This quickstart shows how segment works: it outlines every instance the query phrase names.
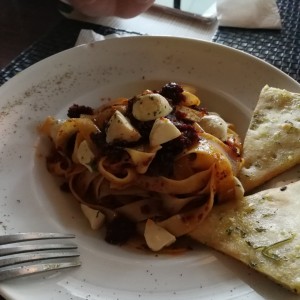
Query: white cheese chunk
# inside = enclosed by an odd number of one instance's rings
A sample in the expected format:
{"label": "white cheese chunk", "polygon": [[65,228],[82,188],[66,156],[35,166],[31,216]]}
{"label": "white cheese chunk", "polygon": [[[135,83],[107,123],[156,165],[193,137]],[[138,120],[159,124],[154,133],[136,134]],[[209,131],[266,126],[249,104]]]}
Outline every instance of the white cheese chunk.
{"label": "white cheese chunk", "polygon": [[245,191],[241,183],[238,178],[234,176],[235,190],[236,199],[239,200],[241,200],[243,198]]}
{"label": "white cheese chunk", "polygon": [[156,224],[155,222],[150,219],[148,219],[145,226],[144,236],[147,244],[149,248],[153,251],[158,251],[170,245],[176,241],[176,237],[170,233],[165,229]]}
{"label": "white cheese chunk", "polygon": [[177,127],[168,119],[163,117],[156,119],[151,130],[149,137],[149,141],[151,146],[155,146],[160,145],[176,138],[181,135],[181,133]]}
{"label": "white cheese chunk", "polygon": [[98,210],[93,209],[87,206],[88,205],[81,204],[81,209],[83,213],[88,220],[92,229],[95,230],[101,228],[104,223],[105,219],[105,215],[103,214]]}
{"label": "white cheese chunk", "polygon": [[160,117],[164,117],[168,115],[172,110],[172,108],[166,98],[161,95],[157,93],[150,93],[152,94],[148,94],[142,95],[137,97],[137,99],[133,105],[132,113],[135,118],[140,121],[147,121],[154,120]]}
{"label": "white cheese chunk", "polygon": [[83,140],[80,144],[77,150],[77,158],[79,163],[85,165],[90,163],[95,157],[93,153],[89,147],[89,146],[86,140]]}
{"label": "white cheese chunk", "polygon": [[124,140],[128,142],[133,142],[139,140],[141,136],[137,130],[133,127],[129,121],[122,113],[117,110],[112,116],[109,121],[107,130],[106,134],[106,142],[109,143],[113,142],[115,140]]}
{"label": "white cheese chunk", "polygon": [[223,141],[227,140],[227,134],[228,126],[227,124],[220,116],[216,115],[205,115],[200,121],[200,126],[202,127],[204,131],[214,136]]}

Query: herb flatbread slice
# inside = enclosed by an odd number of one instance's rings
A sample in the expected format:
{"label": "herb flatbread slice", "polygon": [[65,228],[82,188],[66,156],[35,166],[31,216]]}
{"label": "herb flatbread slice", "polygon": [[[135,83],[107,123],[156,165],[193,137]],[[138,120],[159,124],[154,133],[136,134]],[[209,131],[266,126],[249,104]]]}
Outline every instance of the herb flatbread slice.
{"label": "herb flatbread slice", "polygon": [[261,92],[246,135],[243,148],[244,165],[239,174],[239,178],[246,192],[251,190],[296,165],[300,163],[300,94],[289,92],[281,89],[265,86]]}
{"label": "herb flatbread slice", "polygon": [[232,257],[246,264],[269,277],[276,282],[296,293],[300,294],[300,220],[299,216],[300,206],[300,181],[279,188],[275,188],[263,191],[243,198],[242,202],[234,203],[228,203],[214,206],[210,214],[197,229],[190,234],[192,238]]}

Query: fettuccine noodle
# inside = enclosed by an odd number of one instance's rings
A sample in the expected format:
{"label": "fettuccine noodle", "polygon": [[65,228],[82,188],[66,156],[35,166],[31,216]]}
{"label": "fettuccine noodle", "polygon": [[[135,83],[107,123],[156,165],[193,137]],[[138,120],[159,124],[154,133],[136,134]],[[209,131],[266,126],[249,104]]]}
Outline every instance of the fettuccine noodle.
{"label": "fettuccine noodle", "polygon": [[118,99],[111,105],[94,109],[89,107],[75,104],[68,109],[68,119],[60,120],[50,116],[39,126],[39,132],[49,137],[53,146],[47,160],[47,167],[49,172],[64,179],[73,195],[80,203],[83,211],[94,229],[107,225],[106,241],[115,244],[122,244],[135,235],[142,235],[146,244],[152,251],[158,251],[173,244],[179,237],[187,234],[196,228],[205,218],[216,204],[228,201],[237,201],[244,193],[236,176],[242,165],[240,154],[242,146],[239,137],[232,127],[219,116],[200,107],[200,99],[194,94],[174,83],[168,83],[158,91],[147,90],[129,99],[123,98]]}

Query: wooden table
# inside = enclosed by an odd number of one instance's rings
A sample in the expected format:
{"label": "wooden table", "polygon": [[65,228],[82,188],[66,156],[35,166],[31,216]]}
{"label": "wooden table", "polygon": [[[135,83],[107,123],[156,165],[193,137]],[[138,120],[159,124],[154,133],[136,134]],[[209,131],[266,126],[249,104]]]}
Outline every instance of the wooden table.
{"label": "wooden table", "polygon": [[63,18],[56,8],[56,0],[0,0],[0,38],[1,42],[0,59],[0,70],[4,67],[15,57],[19,54],[37,39],[48,31],[58,22]]}

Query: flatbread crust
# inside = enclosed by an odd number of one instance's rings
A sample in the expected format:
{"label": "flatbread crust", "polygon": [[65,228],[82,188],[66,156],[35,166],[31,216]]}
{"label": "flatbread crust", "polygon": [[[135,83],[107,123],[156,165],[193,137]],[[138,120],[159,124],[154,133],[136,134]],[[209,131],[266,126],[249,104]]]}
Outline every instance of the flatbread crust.
{"label": "flatbread crust", "polygon": [[255,109],[245,138],[242,157],[244,158],[244,165],[240,172],[239,178],[246,192],[247,192],[300,163],[300,94],[289,92],[281,89],[265,86],[261,91],[257,105]]}
{"label": "flatbread crust", "polygon": [[190,234],[192,238],[232,257],[244,263],[267,276],[276,282],[296,293],[300,295],[300,219],[299,215],[300,209],[300,181],[288,185],[263,191],[243,198],[243,200],[237,203],[228,203],[214,206],[210,214],[197,229]]}

